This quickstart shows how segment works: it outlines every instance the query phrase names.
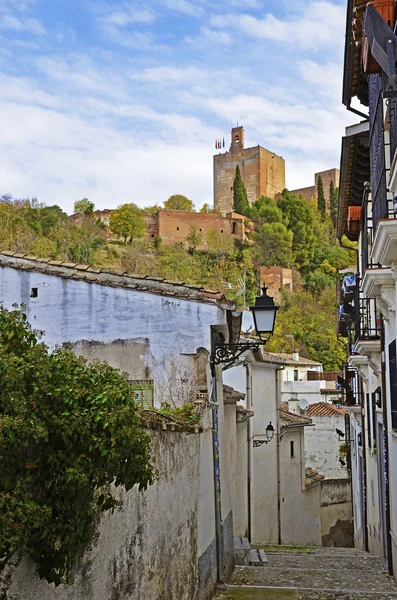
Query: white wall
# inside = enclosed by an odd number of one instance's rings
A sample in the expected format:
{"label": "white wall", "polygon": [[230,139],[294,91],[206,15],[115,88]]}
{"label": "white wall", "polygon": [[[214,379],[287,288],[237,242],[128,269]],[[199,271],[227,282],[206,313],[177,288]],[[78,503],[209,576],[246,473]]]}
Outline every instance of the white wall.
{"label": "white wall", "polygon": [[327,478],[346,478],[347,472],[345,468],[340,465],[339,458],[339,449],[344,440],[340,441],[336,433],[336,428],[345,433],[345,420],[344,415],[324,416],[310,415],[314,426],[306,427],[305,432],[305,448],[306,464],[311,467],[317,470]]}
{"label": "white wall", "polygon": [[[165,378],[177,367],[181,369],[187,368],[179,355],[195,353],[199,347],[210,349],[210,325],[225,323],[225,311],[215,305],[131,290],[62,278],[37,272],[0,267],[0,303],[11,310],[13,303],[25,305],[28,319],[32,326],[45,332],[44,340],[50,347],[67,342],[76,343],[76,348],[85,346],[82,353],[88,352],[87,345],[97,342],[114,344],[114,357],[117,345],[128,340],[138,347],[138,353],[130,347],[131,353],[123,353],[121,366],[134,377],[135,371],[139,377],[146,371],[146,378],[155,379],[155,392],[158,405],[162,400],[157,390],[163,387]],[[32,287],[38,288],[38,298],[29,298]],[[95,348],[100,353],[100,345]]]}
{"label": "white wall", "polygon": [[[140,493],[135,486],[128,494],[120,490],[120,495],[124,503],[123,509],[112,514],[108,511],[102,518],[99,530],[100,535],[92,550],[86,553],[82,564],[76,572],[74,584],[69,587],[60,586],[56,588],[38,577],[31,562],[23,561],[14,574],[9,595],[21,600],[107,600],[119,598],[124,600],[157,599],[197,600],[198,590],[198,519],[200,452],[200,435],[162,431],[153,433],[153,450],[159,475],[158,480],[146,492]],[[209,516],[213,511],[213,504],[208,507]]]}
{"label": "white wall", "polygon": [[[305,461],[304,438],[306,428],[302,427],[288,428],[284,431],[280,448],[281,478],[281,543],[287,545],[302,545],[321,546],[322,542],[321,523],[321,488],[320,484],[315,483],[306,489],[305,484]],[[294,456],[291,458],[291,442],[294,442]]]}

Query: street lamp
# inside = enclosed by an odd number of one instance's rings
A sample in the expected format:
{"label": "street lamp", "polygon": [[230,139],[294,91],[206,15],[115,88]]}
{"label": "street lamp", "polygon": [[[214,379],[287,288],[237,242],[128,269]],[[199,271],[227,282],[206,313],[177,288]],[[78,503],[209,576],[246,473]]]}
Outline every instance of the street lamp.
{"label": "street lamp", "polygon": [[250,308],[253,314],[256,332],[259,338],[262,339],[261,335],[268,335],[268,339],[274,332],[275,321],[278,308],[274,303],[273,298],[267,295],[267,287],[262,287],[262,295],[257,297],[254,306]]}
{"label": "street lamp", "polygon": [[[212,347],[210,361],[212,373],[214,374],[216,365],[224,364],[226,368],[230,368],[234,364],[238,357],[248,350],[259,350],[260,345],[265,344],[273,333],[274,329],[276,316],[278,308],[274,303],[273,298],[267,295],[267,287],[262,287],[262,295],[257,297],[254,306],[250,307],[254,321],[256,336],[260,341],[226,344],[221,334],[217,332],[213,333]],[[261,336],[267,336],[265,340]]]}
{"label": "street lamp", "polygon": [[273,437],[274,437],[275,429],[271,422],[270,421],[266,429],[266,439],[264,440],[254,440],[253,442],[253,446],[255,447],[259,447],[263,445],[263,444],[267,444],[272,441]]}

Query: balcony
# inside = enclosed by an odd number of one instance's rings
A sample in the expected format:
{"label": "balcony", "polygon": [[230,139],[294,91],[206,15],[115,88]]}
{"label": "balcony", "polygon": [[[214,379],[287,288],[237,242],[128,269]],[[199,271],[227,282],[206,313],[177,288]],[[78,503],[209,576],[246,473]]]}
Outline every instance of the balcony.
{"label": "balcony", "polygon": [[397,213],[389,210],[387,218],[378,221],[376,233],[372,249],[372,263],[384,266],[390,266],[393,262],[397,262]]}

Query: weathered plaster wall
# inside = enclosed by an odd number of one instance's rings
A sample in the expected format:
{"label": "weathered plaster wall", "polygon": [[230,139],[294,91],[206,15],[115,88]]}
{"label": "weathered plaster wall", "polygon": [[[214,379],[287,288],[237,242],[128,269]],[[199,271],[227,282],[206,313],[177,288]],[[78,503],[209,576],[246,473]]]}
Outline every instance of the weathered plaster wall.
{"label": "weathered plaster wall", "polygon": [[[280,452],[281,476],[281,543],[293,545],[308,545],[321,546],[322,541],[321,534],[321,513],[320,500],[321,488],[319,484],[312,484],[309,488],[305,488],[304,479],[305,460],[304,449],[304,427],[289,429],[284,433],[281,443]],[[291,442],[294,442],[294,456],[291,456]]]}
{"label": "weathered plaster wall", "polygon": [[247,440],[248,426],[248,420],[238,421],[239,416],[236,410],[236,403],[225,404],[225,424],[227,439],[226,438],[232,509],[233,513],[234,537],[247,537],[248,533],[248,446]]}
{"label": "weathered plaster wall", "polygon": [[[276,383],[277,377],[277,365],[255,363],[253,361],[249,366],[249,409],[254,411],[254,416],[250,421],[250,435],[249,450],[251,457],[251,542],[256,543],[278,543],[278,476],[277,441],[278,406],[279,402],[278,391]],[[270,420],[277,431],[272,442],[253,449],[253,439],[266,439],[266,428]]]}
{"label": "weathered plaster wall", "polygon": [[327,416],[309,415],[313,422],[314,426],[306,428],[305,435],[305,447],[306,463],[317,470],[327,478],[339,478],[343,479],[346,478],[346,469],[342,467],[339,461],[339,449],[341,444],[336,433],[336,428],[343,432],[345,431],[345,422],[344,415]]}
{"label": "weathered plaster wall", "polygon": [[322,542],[323,546],[346,547],[353,547],[352,497],[351,494],[351,480],[348,478],[342,479],[341,478],[324,480],[321,484],[321,524]]}
{"label": "weathered plaster wall", "polygon": [[205,413],[203,426],[204,430],[200,437],[200,466],[199,489],[198,524],[198,553],[199,557],[198,568],[199,587],[198,600],[206,600],[211,597],[215,589],[217,581],[217,554],[215,512],[214,477],[214,469],[212,445],[212,422],[209,412]]}
{"label": "weathered plaster wall", "polygon": [[[155,432],[153,436],[153,451],[159,476],[155,484],[142,494],[135,488],[127,494],[120,492],[124,502],[123,509],[112,514],[106,513],[101,521],[98,540],[91,551],[86,553],[83,564],[77,571],[74,584],[66,588],[62,586],[56,588],[39,579],[32,566],[25,560],[14,573],[9,595],[20,600],[135,600],[139,599],[194,600],[198,599],[198,522],[200,451],[200,435],[169,432]],[[214,510],[211,504],[209,512]]]}
{"label": "weathered plaster wall", "polygon": [[219,365],[216,369],[216,395],[218,406],[219,428],[219,447],[220,469],[221,491],[222,529],[223,544],[224,548],[224,568],[226,578],[230,576],[234,567],[234,548],[233,519],[231,493],[229,461],[227,443],[227,427],[225,419],[225,409],[223,397],[223,390],[222,369]]}
{"label": "weathered plaster wall", "polygon": [[[107,357],[114,366],[123,365],[123,369],[133,376],[136,370],[155,380],[155,396],[159,404],[160,400],[158,391],[171,371],[181,367],[181,354],[195,353],[198,347],[210,348],[210,326],[225,321],[225,312],[215,305],[107,286],[72,280],[36,272],[29,272],[6,267],[0,267],[0,302],[8,309],[15,303],[25,305],[28,319],[32,326],[45,332],[44,341],[51,347],[68,341],[82,350],[83,354],[93,358],[98,351],[99,357]],[[32,288],[38,288],[38,298],[30,298]],[[107,349],[96,342],[112,344]],[[122,354],[127,347],[128,353]]]}

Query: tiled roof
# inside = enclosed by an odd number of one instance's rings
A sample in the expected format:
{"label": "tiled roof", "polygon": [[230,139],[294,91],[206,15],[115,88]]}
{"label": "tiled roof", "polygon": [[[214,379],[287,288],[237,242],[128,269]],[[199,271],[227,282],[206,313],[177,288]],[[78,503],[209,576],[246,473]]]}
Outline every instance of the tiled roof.
{"label": "tiled roof", "polygon": [[282,353],[276,353],[272,352],[271,355],[282,359],[288,363],[304,365],[321,366],[322,366],[322,363],[316,362],[306,358],[299,356],[299,360],[294,360],[292,354]]}
{"label": "tiled roof", "polygon": [[305,484],[306,486],[310,486],[317,482],[319,482],[325,479],[325,476],[320,474],[316,470],[309,467],[306,467],[305,472]]}
{"label": "tiled roof", "polygon": [[284,408],[280,406],[280,410],[279,412],[280,416],[280,420],[281,426],[286,427],[302,426],[311,425],[313,421],[309,418],[290,412]]}
{"label": "tiled roof", "polygon": [[35,257],[27,254],[22,254],[6,251],[0,251],[0,267],[6,267],[18,269],[25,271],[32,271],[63,278],[112,287],[118,287],[160,295],[176,297],[187,300],[219,305],[226,309],[233,309],[235,305],[226,299],[222,292],[207,290],[200,286],[189,285],[182,282],[170,281],[163,278],[157,278],[135,275],[104,268],[98,268],[66,261],[59,261]]}
{"label": "tiled roof", "polygon": [[347,411],[344,407],[339,408],[332,404],[327,403],[323,402],[318,403],[309,405],[308,410],[307,408],[306,414],[312,416],[330,416],[341,415],[341,416],[345,415]]}

